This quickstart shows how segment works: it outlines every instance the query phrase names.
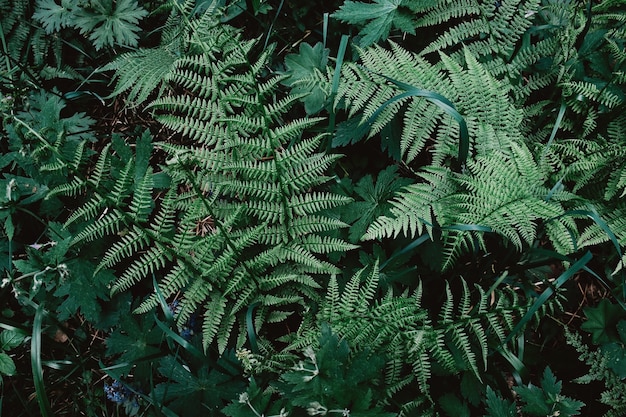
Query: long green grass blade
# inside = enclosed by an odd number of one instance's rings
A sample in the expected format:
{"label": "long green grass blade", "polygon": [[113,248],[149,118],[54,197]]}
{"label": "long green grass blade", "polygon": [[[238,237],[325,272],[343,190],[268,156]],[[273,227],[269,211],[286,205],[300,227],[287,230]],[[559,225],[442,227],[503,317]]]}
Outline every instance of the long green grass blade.
{"label": "long green grass blade", "polygon": [[46,394],[43,376],[43,366],[41,353],[42,341],[42,324],[45,311],[42,305],[39,305],[36,310],[33,323],[31,342],[31,364],[37,401],[42,415],[42,417],[47,417],[52,416],[51,408]]}
{"label": "long green grass blade", "polygon": [[255,302],[248,307],[246,315],[246,325],[248,337],[250,341],[251,348],[253,353],[259,353],[259,350],[256,338],[256,331],[254,327],[253,316],[254,309],[259,305],[259,302]]}
{"label": "long green grass blade", "polygon": [[430,237],[428,234],[424,234],[416,239],[412,242],[400,250],[394,253],[384,262],[380,265],[379,270],[381,271],[390,263],[395,259],[403,255],[408,253],[414,249],[430,239]]}
{"label": "long green grass blade", "polygon": [[204,360],[208,358],[197,348],[192,344],[186,340],[181,336],[175,332],[165,323],[161,321],[155,316],[155,321],[157,325],[165,334],[169,338],[177,343],[183,348],[191,354],[196,357]]}
{"label": "long green grass blade", "polygon": [[153,285],[155,293],[159,302],[159,304],[167,322],[170,323],[174,323],[175,319],[174,318],[174,314],[170,308],[161,291],[157,281],[154,272],[152,276]]}
{"label": "long green grass blade", "polygon": [[547,143],[542,152],[541,159],[542,159],[548,150],[551,146],[556,136],[558,130],[561,124],[566,110],[566,106],[564,102],[563,102],[560,107],[555,124],[552,131],[549,139]]}
{"label": "long green grass blade", "polygon": [[323,15],[323,47],[326,48],[327,42],[328,29],[329,17],[329,13],[327,12],[326,11]]}
{"label": "long green grass blade", "polygon": [[[339,47],[335,64],[335,69],[332,80],[330,102],[331,102],[330,109],[329,123],[328,132],[333,132],[335,129],[336,117],[336,113],[334,109],[334,102],[339,88],[339,84],[341,77],[341,67],[342,67],[348,43],[349,36],[343,35],[341,39]],[[332,141],[328,141],[328,150],[330,150],[332,146]]]}
{"label": "long green grass blade", "polygon": [[520,358],[502,346],[498,349],[498,353],[510,364],[513,369],[512,375],[518,385],[523,385],[523,380],[527,378],[529,374],[529,371]]}

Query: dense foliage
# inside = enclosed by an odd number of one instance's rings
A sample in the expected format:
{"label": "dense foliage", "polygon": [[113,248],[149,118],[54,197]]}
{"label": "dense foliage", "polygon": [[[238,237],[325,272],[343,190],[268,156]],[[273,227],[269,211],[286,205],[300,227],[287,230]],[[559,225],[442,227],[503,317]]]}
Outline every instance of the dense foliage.
{"label": "dense foliage", "polygon": [[626,115],[626,4],[621,0],[392,0],[320,2],[241,0],[194,1],[78,0],[0,0],[1,222],[0,411],[15,416],[325,416],[621,416],[626,408],[626,268]]}

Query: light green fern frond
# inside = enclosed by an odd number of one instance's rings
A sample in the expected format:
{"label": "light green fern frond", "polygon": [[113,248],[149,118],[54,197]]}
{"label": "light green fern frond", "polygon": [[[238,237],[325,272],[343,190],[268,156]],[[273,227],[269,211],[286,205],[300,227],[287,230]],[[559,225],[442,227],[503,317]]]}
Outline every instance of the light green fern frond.
{"label": "light green fern frond", "polygon": [[128,91],[126,99],[134,105],[138,105],[144,102],[149,96],[163,81],[172,69],[176,59],[176,54],[163,47],[152,49],[141,49],[137,51],[122,54],[109,64],[99,70],[104,71],[115,70],[114,78],[116,85],[110,96],[115,96]]}
{"label": "light green fern frond", "polygon": [[401,233],[407,236],[414,237],[422,234],[424,229],[433,237],[433,226],[440,224],[439,222],[445,220],[445,208],[448,200],[457,190],[457,185],[454,180],[453,175],[450,171],[442,168],[429,168],[418,174],[422,182],[407,186],[395,196],[391,203],[390,215],[380,217],[371,224],[363,238],[370,239],[389,237],[396,237]]}
{"label": "light green fern frond", "polygon": [[[347,197],[332,193],[325,185],[330,178],[327,174],[339,156],[319,152],[324,136],[307,134],[321,119],[294,119],[285,115],[300,97],[281,96],[278,90],[284,77],[267,73],[271,47],[257,55],[253,51],[256,42],[245,40],[226,24],[211,25],[212,17],[205,17],[206,13],[190,20],[188,49],[165,71],[155,75],[154,81],[162,78],[173,87],[172,93],[153,100],[148,106],[159,121],[185,137],[185,146],[166,143],[154,144],[168,155],[159,173],[145,156],[152,145],[141,139],[135,153],[114,141],[115,156],[100,156],[90,185],[97,190],[69,219],[68,225],[83,223],[75,244],[105,236],[116,237],[98,268],[111,268],[119,272],[111,291],[126,291],[141,280],[157,278],[160,294],[149,295],[135,311],[142,314],[159,305],[159,297],[178,298],[176,320],[181,327],[194,313],[203,317],[203,345],[207,348],[215,345],[221,351],[234,342],[239,348],[251,334],[248,328],[251,319],[261,341],[265,325],[300,312],[305,303],[319,298],[319,276],[341,271],[326,258],[328,253],[347,251],[357,247],[325,233],[348,225],[326,214],[331,210],[350,201]],[[152,87],[136,90],[137,98],[146,98]]]}
{"label": "light green fern frond", "polygon": [[[459,125],[452,115],[449,105],[435,100],[431,97],[443,97],[451,102],[466,127],[475,153],[484,153],[494,149],[505,151],[511,141],[522,141],[519,130],[523,114],[513,106],[508,94],[508,85],[495,79],[483,64],[466,49],[463,55],[463,65],[442,53],[439,65],[434,65],[392,43],[390,52],[378,46],[361,52],[362,66],[347,64],[344,69],[344,81],[338,90],[337,100],[345,100],[350,110],[350,115],[362,110],[361,124],[368,128],[370,136],[378,132],[400,113],[404,122],[400,139],[400,148],[405,160],[411,162],[421,155],[428,144],[431,148],[433,165],[441,165],[458,154],[461,141],[469,141],[462,137]],[[411,91],[421,91],[419,95]]]}

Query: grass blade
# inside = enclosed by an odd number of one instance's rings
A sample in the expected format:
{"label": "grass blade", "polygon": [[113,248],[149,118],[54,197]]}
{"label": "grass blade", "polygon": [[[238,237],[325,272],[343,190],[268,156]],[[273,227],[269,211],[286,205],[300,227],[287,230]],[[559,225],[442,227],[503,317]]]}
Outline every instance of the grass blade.
{"label": "grass blade", "polygon": [[556,136],[556,134],[562,122],[565,113],[566,107],[565,103],[562,103],[559,110],[556,121],[548,141],[542,152],[541,158],[542,160],[544,156],[550,147]]}
{"label": "grass blade", "polygon": [[256,332],[254,327],[253,316],[253,312],[255,308],[259,305],[259,302],[255,302],[248,307],[246,315],[246,326],[248,335],[250,342],[251,348],[253,353],[259,353],[259,350],[256,338]]}
{"label": "grass blade", "polygon": [[43,376],[43,372],[41,352],[42,340],[42,325],[45,312],[43,306],[39,305],[36,310],[35,317],[34,316],[31,344],[31,363],[36,395],[42,417],[47,417],[52,416],[51,408],[45,391],[45,386]]}
{"label": "grass blade", "polygon": [[[333,132],[335,128],[336,115],[334,102],[338,91],[341,74],[341,69],[343,62],[348,43],[349,36],[343,35],[341,39],[339,49],[337,55],[335,66],[335,70],[333,76],[331,89],[330,104],[330,112],[328,132]],[[328,150],[330,150],[332,142],[329,140],[328,146]]]}

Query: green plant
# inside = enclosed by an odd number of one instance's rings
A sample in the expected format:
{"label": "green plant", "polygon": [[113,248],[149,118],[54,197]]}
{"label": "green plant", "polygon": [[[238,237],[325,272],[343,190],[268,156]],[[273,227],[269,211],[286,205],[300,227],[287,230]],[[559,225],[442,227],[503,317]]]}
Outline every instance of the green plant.
{"label": "green plant", "polygon": [[363,47],[371,45],[381,40],[387,39],[392,29],[401,31],[405,33],[415,34],[415,14],[423,11],[431,6],[432,2],[427,2],[411,0],[376,0],[372,3],[357,2],[347,0],[332,16],[342,21],[358,26],[363,26],[359,32],[359,39],[358,44]]}
{"label": "green plant", "polygon": [[280,398],[272,399],[272,391],[260,392],[256,384],[253,380],[245,393],[240,395],[238,401],[234,401],[224,409],[225,414],[232,417],[275,413],[279,415],[334,415],[393,416],[397,414],[384,412],[380,402],[383,382],[381,376],[385,359],[376,352],[364,350],[353,352],[344,338],[340,339],[326,323],[320,328],[321,332],[316,348],[309,347],[303,352],[304,358],[291,370],[283,373],[275,384],[275,392],[280,393]]}
{"label": "green plant", "polygon": [[[540,386],[535,386],[531,384],[527,386],[520,386],[512,388],[519,397],[521,408],[525,416],[571,416],[580,415],[580,410],[584,405],[584,403],[565,396],[561,393],[562,387],[562,383],[557,380],[550,368],[546,368],[541,379]],[[497,396],[494,391],[488,388],[486,400],[487,409],[488,413],[485,417],[513,417],[518,415],[515,404]]]}
{"label": "green plant", "polygon": [[596,345],[591,348],[588,344],[584,342],[581,335],[570,331],[566,331],[567,341],[572,346],[578,351],[580,360],[590,367],[579,377],[574,381],[582,384],[601,383],[603,387],[598,399],[600,403],[607,405],[611,408],[604,414],[607,417],[615,417],[621,415],[626,409],[626,392],[624,389],[623,377],[624,373],[620,362],[624,355],[623,341],[624,335],[624,323],[623,319],[620,323],[620,341],[602,344],[598,349]]}
{"label": "green plant", "polygon": [[[456,394],[472,403],[484,393],[479,383],[490,379],[491,365],[497,359],[514,357],[515,348],[508,344],[507,337],[530,306],[522,304],[514,292],[497,291],[493,294],[487,293],[477,285],[472,292],[463,280],[459,297],[454,297],[450,285],[445,288],[446,295],[437,317],[422,305],[424,294],[421,286],[412,294],[394,294],[392,290],[383,295],[378,295],[379,266],[375,265],[354,274],[341,292],[336,278],[331,278],[326,297],[315,319],[304,320],[296,334],[291,335],[289,347],[265,357],[257,355],[251,371],[258,373],[269,370],[276,372],[286,353],[305,350],[309,359],[293,373],[288,374],[288,382],[310,382],[317,375],[312,352],[326,349],[321,345],[330,331],[340,337],[340,351],[356,353],[347,368],[354,367],[359,373],[369,375],[377,361],[381,361],[377,376],[366,377],[379,405],[385,404],[385,410],[404,415],[432,415],[436,407],[434,398],[440,395],[436,387],[448,380],[454,381],[462,387]],[[321,391],[348,400],[352,394],[342,393],[346,385],[340,375],[335,375],[336,379],[328,382],[328,387]],[[335,409],[328,401],[303,395],[289,402],[304,407],[313,402]],[[295,392],[316,392],[312,385],[305,384]],[[352,382],[347,387],[354,387],[357,382]],[[487,300],[495,296],[492,304]],[[345,403],[335,405],[341,409]],[[359,404],[355,398],[351,404]]]}
{"label": "green plant", "polygon": [[[466,50],[467,70],[442,55],[442,65],[435,65],[394,45],[391,53],[378,47],[362,52],[363,68],[348,63],[344,71],[345,84],[338,93],[349,105],[352,113],[363,108],[362,122],[371,127],[370,135],[381,130],[404,105],[402,134],[399,139],[401,152],[407,162],[417,161],[432,136],[437,138],[431,151],[432,161],[416,174],[420,181],[399,192],[393,200],[390,215],[380,217],[368,229],[365,238],[378,238],[403,233],[409,236],[421,235],[425,229],[433,239],[440,232],[446,245],[443,266],[448,268],[465,250],[477,247],[484,249],[483,232],[495,232],[504,237],[520,250],[526,245],[532,245],[538,234],[537,221],[545,222],[547,235],[558,250],[569,254],[574,248],[570,232],[575,226],[570,216],[564,216],[567,204],[580,204],[572,194],[556,190],[552,184],[545,184],[547,175],[525,144],[520,127],[522,114],[500,91],[507,88],[495,78]],[[450,113],[442,110],[442,101],[431,103],[426,95],[430,90],[443,97],[455,97],[456,107],[465,120],[458,130]],[[472,157],[466,162],[461,147],[472,137]],[[456,173],[448,167],[455,162],[462,165],[461,173]],[[468,137],[463,137],[465,122],[467,126]],[[467,82],[480,88],[467,88]],[[429,118],[420,117],[426,111]]]}
{"label": "green plant", "polygon": [[8,352],[13,349],[21,345],[24,341],[26,337],[22,334],[12,330],[3,330],[0,334],[0,385],[2,385],[4,375],[5,376],[13,377],[16,373],[16,366],[13,359],[11,357]]}
{"label": "green plant", "polygon": [[[3,118],[0,189],[0,268],[3,274],[0,295],[29,330],[31,343],[0,351],[0,372],[13,372],[0,403],[22,415],[98,415],[185,415],[192,401],[207,415],[255,416],[318,415],[577,415],[583,403],[569,398],[560,358],[544,364],[544,352],[561,348],[563,339],[549,336],[563,309],[578,306],[577,292],[592,275],[617,301],[585,309],[586,321],[581,327],[599,347],[595,353],[580,341],[572,342],[591,369],[579,382],[606,380],[606,393],[595,393],[614,415],[623,414],[624,305],[624,192],[624,16],[620,1],[582,2],[529,0],[347,1],[324,5],[332,15],[301,2],[224,1],[196,2],[0,0],[1,54],[0,108]],[[18,326],[3,317],[1,339]],[[516,379],[515,400],[502,375]],[[359,31],[351,51],[345,32]],[[537,386],[527,384],[544,370]],[[111,74],[111,85],[99,83]]]}
{"label": "green plant", "polygon": [[[115,150],[125,156],[118,162],[105,151],[101,155],[92,176],[86,184],[78,179],[57,190],[65,194],[77,194],[85,185],[94,190],[90,198],[68,218],[66,227],[83,224],[73,240],[73,245],[117,234],[124,235],[104,253],[97,271],[125,264],[123,272],[113,285],[113,292],[123,291],[154,273],[158,275],[160,291],[166,299],[183,290],[178,321],[182,324],[199,309],[203,315],[203,336],[205,348],[215,341],[220,352],[224,351],[232,335],[236,335],[238,348],[252,335],[246,329],[246,309],[256,309],[255,325],[258,331],[263,324],[280,321],[293,314],[307,300],[315,299],[319,285],[313,276],[340,271],[323,258],[325,253],[349,250],[355,246],[324,234],[328,231],[345,226],[342,222],[324,215],[323,211],[348,202],[348,198],[320,189],[328,179],[324,174],[338,157],[317,152],[323,136],[302,137],[303,131],[318,123],[318,119],[281,120],[297,97],[281,97],[276,93],[282,77],[264,77],[271,49],[266,50],[255,60],[250,60],[255,42],[242,40],[233,29],[220,23],[208,11],[199,18],[205,26],[191,37],[199,50],[177,60],[167,81],[195,94],[168,95],[154,101],[149,105],[163,125],[188,137],[192,142],[185,145],[158,143],[157,147],[167,153],[166,163],[158,173],[148,164],[152,146],[147,135],[137,144],[136,156],[119,146]],[[157,306],[157,297],[152,295],[136,310],[144,313]],[[154,194],[163,190],[161,198],[154,202]]]}
{"label": "green plant", "polygon": [[33,18],[41,23],[47,34],[58,32],[63,28],[70,27],[78,29],[82,35],[88,35],[96,50],[101,49],[106,46],[111,47],[117,44],[129,46],[137,46],[139,36],[137,34],[140,30],[138,22],[149,13],[134,0],[94,0],[82,3],[77,1],[67,0],[62,0],[60,5],[54,0],[38,0]]}

